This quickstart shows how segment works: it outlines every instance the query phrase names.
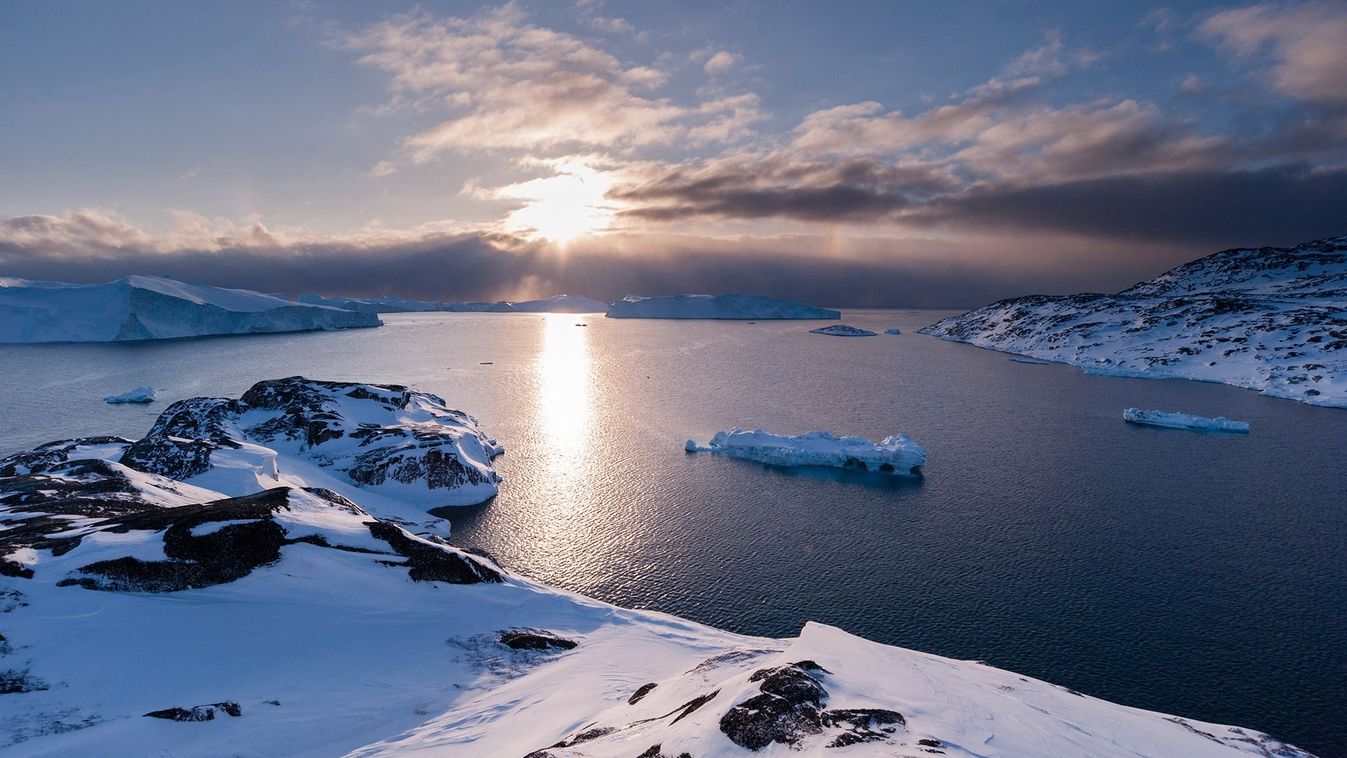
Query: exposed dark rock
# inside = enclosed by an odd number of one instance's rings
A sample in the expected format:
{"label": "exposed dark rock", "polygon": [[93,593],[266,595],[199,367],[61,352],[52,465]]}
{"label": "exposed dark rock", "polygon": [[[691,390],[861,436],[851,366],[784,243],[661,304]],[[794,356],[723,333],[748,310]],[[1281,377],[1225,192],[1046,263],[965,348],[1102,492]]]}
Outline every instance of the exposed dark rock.
{"label": "exposed dark rock", "polygon": [[677,709],[677,714],[670,723],[675,723],[697,710],[715,698],[719,693],[719,689],[710,693],[699,696],[689,701]]}
{"label": "exposed dark rock", "polygon": [[861,709],[836,709],[823,712],[823,720],[826,726],[845,729],[827,747],[839,747],[854,744],[887,740],[899,728],[905,726],[905,719],[901,714],[895,711],[883,709],[859,708]]}
{"label": "exposed dark rock", "polygon": [[0,695],[11,694],[17,694],[35,691],[43,691],[49,688],[45,682],[29,675],[27,670],[10,670],[0,671]]}
{"label": "exposed dark rock", "polygon": [[751,750],[759,750],[773,743],[795,745],[805,736],[823,733],[825,724],[820,710],[828,694],[816,678],[796,664],[757,670],[749,677],[751,682],[761,682],[759,688],[761,693],[731,708],[720,720],[720,730],[735,743]]}
{"label": "exposed dark rock", "polygon": [[567,650],[577,648],[577,643],[544,630],[526,628],[502,631],[499,641],[511,649],[520,650]]}
{"label": "exposed dark rock", "polygon": [[29,579],[34,576],[33,570],[18,563],[5,559],[0,559],[0,576],[4,576]]}
{"label": "exposed dark rock", "polygon": [[198,705],[189,709],[177,707],[154,711],[144,714],[144,717],[157,718],[183,722],[197,722],[214,720],[218,712],[234,717],[242,717],[241,709],[238,703],[228,701],[207,705]]}
{"label": "exposed dark rock", "polygon": [[482,582],[499,582],[502,578],[497,571],[456,550],[416,540],[394,524],[382,521],[373,521],[366,524],[373,536],[388,543],[395,552],[407,559],[403,565],[408,566],[410,578],[415,581],[437,581],[456,584],[470,584]]}
{"label": "exposed dark rock", "polygon": [[628,705],[635,705],[645,697],[650,692],[657,687],[657,683],[652,682],[641,686],[632,694],[628,701]]}

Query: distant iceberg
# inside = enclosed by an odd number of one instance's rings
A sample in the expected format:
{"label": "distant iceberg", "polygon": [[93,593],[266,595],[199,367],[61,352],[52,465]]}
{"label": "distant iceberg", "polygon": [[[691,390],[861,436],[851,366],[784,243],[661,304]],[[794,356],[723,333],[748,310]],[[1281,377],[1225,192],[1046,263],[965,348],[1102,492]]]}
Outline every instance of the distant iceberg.
{"label": "distant iceberg", "polygon": [[1127,408],[1123,413],[1124,420],[1132,423],[1178,429],[1209,432],[1246,433],[1250,432],[1250,425],[1246,422],[1232,420],[1222,417],[1209,418],[1181,413]]}
{"label": "distant iceberg", "polygon": [[608,309],[610,304],[604,302],[573,294],[559,294],[545,299],[512,303],[515,312],[581,313],[605,313]]}
{"label": "distant iceberg", "polygon": [[131,341],[223,335],[378,327],[382,323],[374,313],[359,313],[330,307],[305,304],[253,291],[191,284],[163,277],[131,276],[104,284],[73,284],[0,278],[0,343],[105,342]]}
{"label": "distant iceberg", "polygon": [[605,314],[610,318],[764,320],[771,319],[840,319],[840,311],[820,308],[796,302],[752,295],[733,294],[725,295],[680,294],[676,295],[649,297],[630,295],[612,304]]}
{"label": "distant iceberg", "polygon": [[902,333],[899,328],[891,328],[884,331],[885,335],[901,335]]}
{"label": "distant iceberg", "polygon": [[826,466],[858,471],[867,471],[902,476],[921,476],[921,468],[926,462],[926,451],[905,434],[890,436],[877,444],[861,436],[838,436],[822,431],[815,431],[799,435],[778,435],[758,430],[746,431],[737,427],[728,432],[717,432],[706,446],[701,446],[690,438],[685,445],[686,452],[707,452],[782,466]]}
{"label": "distant iceberg", "polygon": [[834,336],[853,337],[859,337],[876,336],[876,332],[858,328],[848,325],[840,324],[811,330],[810,333]]}
{"label": "distant iceberg", "polygon": [[153,402],[156,398],[155,392],[152,387],[146,386],[139,386],[129,391],[119,394],[104,397],[104,401],[111,404],[140,404]]}

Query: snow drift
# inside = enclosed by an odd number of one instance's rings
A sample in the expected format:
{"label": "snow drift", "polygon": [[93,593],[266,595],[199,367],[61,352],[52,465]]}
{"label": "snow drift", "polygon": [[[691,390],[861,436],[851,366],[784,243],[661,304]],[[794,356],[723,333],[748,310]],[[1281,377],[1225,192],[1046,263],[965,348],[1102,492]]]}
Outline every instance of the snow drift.
{"label": "snow drift", "polygon": [[676,295],[649,297],[630,295],[612,304],[605,315],[610,318],[689,319],[840,319],[840,311],[820,308],[796,302],[751,295],[732,294],[723,295],[680,294]]}
{"label": "snow drift", "polygon": [[105,284],[87,285],[0,278],[0,343],[105,342],[369,327],[381,325],[376,315],[294,302],[254,291],[195,285],[161,277],[131,276]]}

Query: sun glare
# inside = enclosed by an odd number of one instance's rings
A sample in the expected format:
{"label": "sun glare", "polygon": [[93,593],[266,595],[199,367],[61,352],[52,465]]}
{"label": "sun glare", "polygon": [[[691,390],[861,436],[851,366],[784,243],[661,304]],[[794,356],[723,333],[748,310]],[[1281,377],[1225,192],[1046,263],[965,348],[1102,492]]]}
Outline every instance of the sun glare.
{"label": "sun glare", "polygon": [[502,197],[524,201],[525,205],[509,214],[505,221],[506,228],[515,232],[564,244],[583,235],[600,233],[607,229],[614,215],[614,207],[604,198],[612,184],[612,180],[581,162],[567,162],[555,165],[555,175],[518,183],[502,188],[498,194]]}

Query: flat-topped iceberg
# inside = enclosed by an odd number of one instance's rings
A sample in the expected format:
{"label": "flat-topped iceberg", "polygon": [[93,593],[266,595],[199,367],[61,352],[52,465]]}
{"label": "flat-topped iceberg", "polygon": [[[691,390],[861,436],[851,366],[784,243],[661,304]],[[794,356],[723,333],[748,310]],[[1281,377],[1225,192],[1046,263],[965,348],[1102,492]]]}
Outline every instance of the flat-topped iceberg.
{"label": "flat-topped iceberg", "polygon": [[146,386],[140,386],[126,392],[104,397],[104,401],[110,404],[141,404],[150,403],[154,401],[156,397],[155,392],[152,387]]}
{"label": "flat-topped iceberg", "polygon": [[536,313],[540,312],[555,313],[605,313],[608,309],[610,304],[575,294],[559,294],[545,299],[517,302],[512,304],[513,310],[517,312]]}
{"label": "flat-topped iceberg", "polygon": [[717,432],[706,446],[702,446],[690,439],[685,444],[686,452],[707,452],[782,466],[822,466],[903,476],[922,476],[921,468],[926,462],[925,450],[905,434],[892,435],[877,443],[860,436],[837,436],[820,430],[798,435],[778,435],[759,430],[747,431],[736,427],[728,432]]}
{"label": "flat-topped iceberg", "polygon": [[771,319],[840,319],[840,311],[820,308],[796,302],[752,295],[734,294],[720,295],[680,294],[674,295],[649,297],[630,295],[612,304],[605,314],[610,318],[766,320]]}
{"label": "flat-topped iceberg", "polygon": [[1211,418],[1181,413],[1156,410],[1146,410],[1135,408],[1126,408],[1123,413],[1124,420],[1131,423],[1197,431],[1235,433],[1248,433],[1251,427],[1247,422],[1237,421],[1221,417]]}
{"label": "flat-topped iceberg", "polygon": [[901,335],[902,333],[899,328],[889,328],[891,329],[886,329],[884,333],[887,335]]}
{"label": "flat-topped iceberg", "polygon": [[852,337],[859,337],[876,336],[875,332],[843,324],[811,329],[810,333],[833,336]]}
{"label": "flat-topped iceberg", "polygon": [[208,336],[374,327],[382,324],[376,315],[301,303],[253,291],[191,284],[161,277],[131,276],[104,284],[73,284],[0,278],[0,343],[102,342],[133,341]]}

